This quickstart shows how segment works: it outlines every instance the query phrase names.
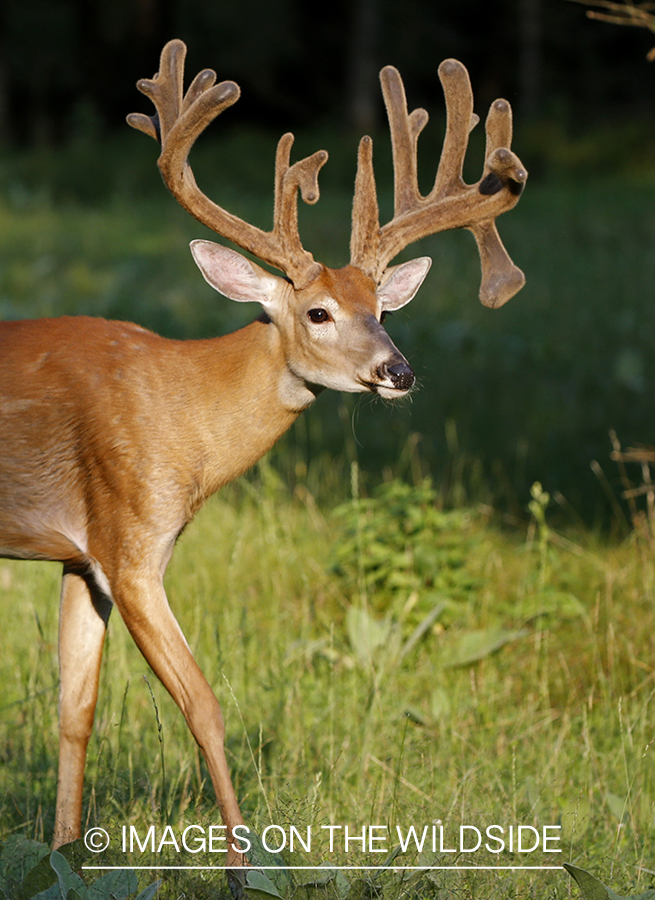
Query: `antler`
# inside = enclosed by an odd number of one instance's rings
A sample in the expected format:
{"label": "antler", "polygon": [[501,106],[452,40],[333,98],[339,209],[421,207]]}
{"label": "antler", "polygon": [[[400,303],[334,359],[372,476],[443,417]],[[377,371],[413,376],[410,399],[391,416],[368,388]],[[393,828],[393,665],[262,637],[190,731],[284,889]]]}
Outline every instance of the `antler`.
{"label": "antler", "polygon": [[241,91],[234,82],[226,81],[215,85],[216,73],[209,69],[201,71],[183,95],[183,82],[186,47],[181,40],[173,40],[166,44],[161,54],[159,72],[151,79],[140,80],[136,86],[155,104],[156,115],[152,117],[138,113],[131,114],[126,118],[130,125],[161,142],[161,152],[158,165],[166,185],[181,205],[208,227],[264,261],[284,271],[297,288],[305,286],[322,268],[303,247],[298,234],[297,193],[299,188],[305,202],[312,204],[319,200],[318,172],[329,156],[326,151],[320,151],[290,166],[290,153],[294,138],[292,134],[285,134],[278,143],[275,171],[274,225],[272,231],[267,232],[235,216],[213,202],[198,188],[187,158],[196,138],[214,118],[238,100]]}
{"label": "antler", "polygon": [[486,123],[486,162],[481,180],[476,185],[465,185],[462,174],[469,133],[479,120],[473,113],[473,97],[467,70],[460,62],[451,59],[440,63],[439,72],[447,105],[447,125],[442,154],[433,189],[425,198],[419,192],[417,174],[417,141],[428,120],[428,113],[421,108],[408,113],[402,78],[393,66],[384,67],[380,76],[391,132],[395,189],[394,218],[380,228],[372,158],[372,140],[365,136],[360,143],[354,203],[351,245],[351,263],[361,268],[378,282],[389,262],[407,245],[432,233],[459,227],[471,229],[477,241],[482,267],[481,302],[487,306],[499,307],[519,290],[525,282],[524,274],[511,261],[496,230],[495,218],[516,205],[527,178],[527,172],[516,155],[509,150],[512,131],[511,107],[506,100],[496,100],[491,106]]}
{"label": "antler", "polygon": [[[512,129],[510,104],[498,99],[491,106],[486,123],[486,161],[482,177],[476,185],[465,185],[461,174],[470,131],[479,120],[473,113],[473,97],[466,67],[454,60],[445,60],[438,69],[447,105],[447,129],[434,187],[425,198],[419,193],[416,160],[418,138],[429,118],[422,108],[408,114],[404,88],[399,72],[389,65],[380,75],[391,131],[395,186],[395,208],[392,220],[380,228],[372,156],[372,140],[365,136],[360,143],[354,201],[351,246],[351,264],[363,270],[379,283],[389,262],[407,245],[432,233],[459,227],[469,228],[476,238],[482,265],[481,302],[493,307],[502,305],[524,285],[524,274],[512,263],[497,233],[494,218],[516,205],[528,175],[517,156],[509,150]],[[153,101],[157,113],[152,117],[136,113],[128,116],[128,123],[162,143],[158,165],[166,184],[181,205],[217,233],[285,272],[297,289],[306,286],[323,268],[302,246],[298,231],[297,194],[299,188],[304,201],[313,205],[319,198],[318,173],[328,157],[324,150],[290,165],[293,134],[284,134],[278,143],[275,168],[274,226],[266,232],[221,208],[198,189],[187,157],[197,137],[215,117],[238,100],[241,91],[233,81],[216,84],[216,73],[208,69],[200,71],[184,95],[183,82],[186,47],[181,40],[172,40],[162,50],[159,72],[152,78],[139,81],[136,87]]]}

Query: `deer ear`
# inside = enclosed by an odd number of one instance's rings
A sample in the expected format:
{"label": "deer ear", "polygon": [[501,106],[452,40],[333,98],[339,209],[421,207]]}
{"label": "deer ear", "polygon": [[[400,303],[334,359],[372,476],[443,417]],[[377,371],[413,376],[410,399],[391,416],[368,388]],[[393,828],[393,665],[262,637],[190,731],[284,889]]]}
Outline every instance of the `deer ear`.
{"label": "deer ear", "polygon": [[390,311],[398,309],[405,305],[413,298],[420,287],[431,265],[431,257],[421,257],[399,265],[387,268],[382,278],[381,285],[377,288],[376,294],[382,305],[383,310]]}
{"label": "deer ear", "polygon": [[265,270],[235,251],[218,244],[205,240],[193,240],[190,245],[192,254],[206,281],[217,291],[228,298],[240,302],[258,302],[267,310],[274,306],[281,287],[288,285],[285,280]]}

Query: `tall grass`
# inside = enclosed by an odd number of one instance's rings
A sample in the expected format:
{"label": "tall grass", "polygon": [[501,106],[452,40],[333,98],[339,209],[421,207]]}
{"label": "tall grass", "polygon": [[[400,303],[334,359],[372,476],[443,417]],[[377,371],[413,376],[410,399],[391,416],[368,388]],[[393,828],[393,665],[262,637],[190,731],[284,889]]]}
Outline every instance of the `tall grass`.
{"label": "tall grass", "polygon": [[[393,480],[371,501],[350,500],[337,515],[320,511],[306,490],[290,496],[266,465],[257,476],[213,499],[181,541],[166,579],[169,597],[198,661],[221,699],[227,720],[229,760],[246,820],[259,834],[270,824],[319,831],[322,825],[402,827],[442,824],[453,835],[460,824],[561,826],[560,854],[476,854],[474,865],[578,864],[626,893],[644,885],[652,862],[655,806],[651,743],[655,734],[652,674],[654,631],[643,624],[652,620],[653,562],[634,538],[610,547],[587,534],[575,540],[547,528],[547,510],[526,531],[508,531],[481,509],[442,510],[429,484],[412,487]],[[94,737],[89,750],[84,827],[100,825],[118,838],[122,825],[173,827],[219,823],[205,769],[176,708],[149,672],[117,616],[110,623]],[[48,840],[52,830],[56,761],[56,570],[46,565],[4,562],[0,566],[0,601],[6,610],[1,675],[3,689],[0,832]],[[445,888],[466,897],[568,896],[567,878],[562,872],[477,872],[413,874],[405,887],[416,897]],[[349,853],[326,854],[324,845],[300,859],[304,864],[380,864],[381,858],[352,845]],[[208,896],[184,874],[166,876],[162,897]],[[125,856],[117,847],[108,858],[113,864],[177,864],[177,854]],[[405,854],[398,864],[469,864],[463,854]],[[374,544],[381,539],[400,558],[381,575]],[[435,606],[439,610],[415,640],[410,640]],[[357,528],[365,540],[356,551]],[[423,556],[437,548],[431,565]]]}

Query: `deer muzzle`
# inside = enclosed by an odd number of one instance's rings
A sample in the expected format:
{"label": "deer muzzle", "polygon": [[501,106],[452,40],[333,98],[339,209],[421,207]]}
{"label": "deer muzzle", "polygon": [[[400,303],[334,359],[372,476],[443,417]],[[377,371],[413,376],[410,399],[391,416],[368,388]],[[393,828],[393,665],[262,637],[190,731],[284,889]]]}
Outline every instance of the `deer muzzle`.
{"label": "deer muzzle", "polygon": [[378,368],[378,375],[381,380],[390,381],[394,390],[406,392],[412,387],[415,381],[415,376],[413,371],[406,361],[403,360],[390,365],[386,363],[381,364]]}

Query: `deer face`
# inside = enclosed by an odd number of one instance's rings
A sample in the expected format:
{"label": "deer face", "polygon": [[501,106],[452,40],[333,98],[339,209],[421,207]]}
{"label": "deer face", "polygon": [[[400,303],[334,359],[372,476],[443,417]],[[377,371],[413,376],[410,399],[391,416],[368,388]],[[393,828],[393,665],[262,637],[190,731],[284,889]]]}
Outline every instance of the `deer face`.
{"label": "deer face", "polygon": [[350,266],[337,270],[322,267],[319,275],[304,288],[297,290],[287,280],[271,274],[234,251],[208,241],[194,241],[191,246],[194,257],[206,280],[219,292],[233,300],[259,302],[277,328],[289,370],[308,385],[348,392],[372,392],[391,399],[403,396],[414,385],[414,375],[407,361],[394,345],[382,324],[385,314],[401,308],[412,299],[423,281],[431,263],[429,258],[419,258],[387,270],[379,286],[357,267]]}

